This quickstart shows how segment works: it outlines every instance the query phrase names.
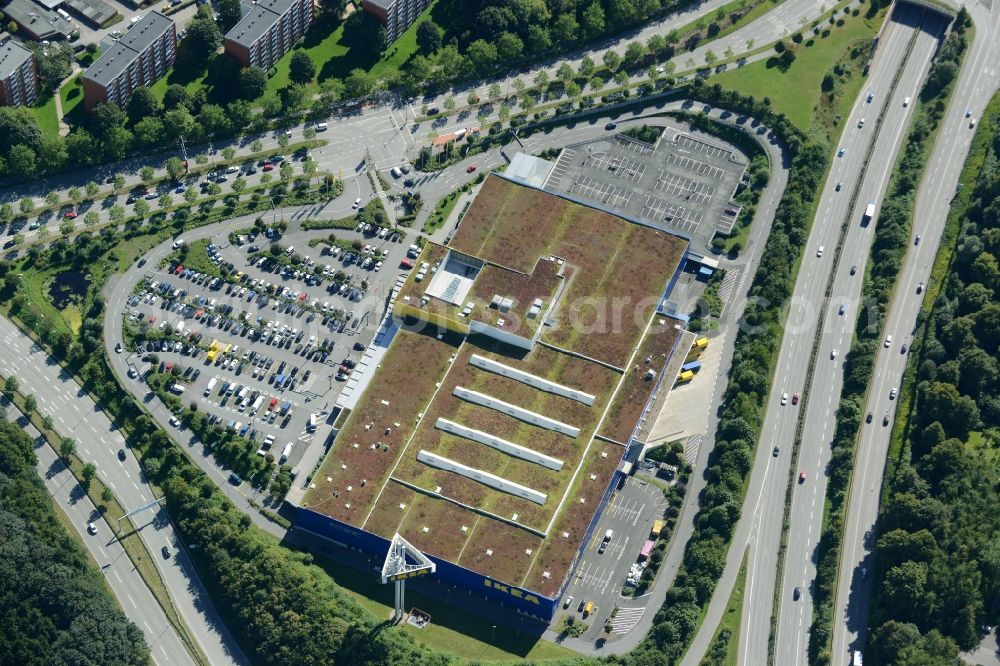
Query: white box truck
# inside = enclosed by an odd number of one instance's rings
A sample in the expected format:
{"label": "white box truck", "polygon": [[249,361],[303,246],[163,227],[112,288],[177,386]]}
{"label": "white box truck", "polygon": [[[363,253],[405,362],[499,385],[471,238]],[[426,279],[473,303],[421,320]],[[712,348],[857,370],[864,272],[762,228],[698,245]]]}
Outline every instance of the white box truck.
{"label": "white box truck", "polygon": [[292,450],[294,442],[289,442],[283,449],[279,458],[279,464],[284,464],[287,460]]}
{"label": "white box truck", "polygon": [[253,404],[251,410],[251,414],[256,414],[261,407],[264,401],[264,396],[260,395]]}
{"label": "white box truck", "polygon": [[204,392],[204,396],[209,396],[217,384],[219,380],[215,377],[211,378],[208,383]]}

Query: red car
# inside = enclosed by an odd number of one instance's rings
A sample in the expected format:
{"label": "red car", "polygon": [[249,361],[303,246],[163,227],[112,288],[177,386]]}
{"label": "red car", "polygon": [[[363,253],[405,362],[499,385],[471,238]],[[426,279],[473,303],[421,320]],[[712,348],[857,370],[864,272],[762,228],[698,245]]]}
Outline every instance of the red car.
{"label": "red car", "polygon": [[799,475],[799,484],[804,483],[807,477],[807,472],[803,471],[801,471]]}
{"label": "red car", "polygon": [[798,404],[800,398],[800,394],[798,392],[794,393],[793,392],[792,400],[792,404],[794,405]]}
{"label": "red car", "polygon": [[477,168],[476,165],[469,165],[471,166],[467,167],[467,173],[470,173],[475,172]]}
{"label": "red car", "polygon": [[274,167],[271,163],[267,163],[263,165],[262,171],[266,172],[271,171],[275,168]]}
{"label": "red car", "polygon": [[77,213],[73,211],[67,211],[64,215],[65,219],[74,219],[78,217]]}

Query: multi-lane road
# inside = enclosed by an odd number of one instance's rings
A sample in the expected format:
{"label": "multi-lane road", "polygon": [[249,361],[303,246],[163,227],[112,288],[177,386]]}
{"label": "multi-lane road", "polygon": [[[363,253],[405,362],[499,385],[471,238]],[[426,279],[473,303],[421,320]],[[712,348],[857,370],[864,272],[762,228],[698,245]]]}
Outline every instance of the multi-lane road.
{"label": "multi-lane road", "polygon": [[[142,631],[154,663],[163,666],[183,665],[196,663],[133,564],[121,543],[116,539],[110,526],[51,447],[46,444],[39,433],[15,406],[4,399],[6,406],[3,410],[7,419],[20,425],[35,443],[38,473],[60,510],[69,518],[83,545],[87,548],[128,617]],[[87,522],[93,522],[98,526],[96,535],[87,534]]]}
{"label": "multi-lane road", "polygon": [[[884,334],[894,336],[892,347],[879,347],[866,409],[877,417],[887,412],[893,414],[896,404],[887,396],[891,388],[899,386],[908,357],[900,352],[900,344],[912,334],[923,297],[916,292],[917,283],[928,281],[960,173],[973,136],[966,110],[977,120],[1000,85],[1000,3],[974,3],[966,5],[975,23],[976,32],[955,88],[954,97],[942,122],[940,133],[927,163],[914,205],[913,234],[923,236],[920,245],[911,244],[900,273],[893,301],[888,312]],[[872,570],[872,553],[876,539],[875,528],[891,429],[872,424],[861,429],[848,504],[834,610],[833,665],[848,665],[852,650],[863,650],[868,636],[868,619],[872,577],[862,574],[863,569]]]}
{"label": "multi-lane road", "polygon": [[[902,4],[883,28],[865,89],[847,118],[840,144],[831,147],[834,152],[829,179],[823,191],[803,255],[802,265],[791,301],[757,453],[741,517],[734,534],[725,569],[708,608],[706,618],[684,660],[692,665],[701,661],[722,616],[746,550],[747,572],[738,654],[740,665],[766,663],[786,491],[792,473],[793,449],[801,409],[809,410],[819,425],[830,431],[839,388],[833,378],[840,375],[842,356],[850,342],[850,327],[841,320],[837,307],[823,308],[844,221],[854,214],[853,194],[857,191],[859,202],[879,197],[878,182],[884,187],[883,164],[891,165],[902,140],[907,108],[886,98],[898,71],[904,67],[897,90],[916,87],[932,53],[920,39],[921,48],[912,45],[924,12]],[[793,471],[807,475],[794,489],[793,504],[813,527],[789,535],[788,553],[806,551],[815,544],[823,509],[824,473],[820,440],[810,432],[804,431],[800,466]],[[849,276],[852,263],[863,267],[870,237],[855,232],[845,244],[835,284],[841,299],[860,289],[861,275]],[[864,183],[859,182],[882,107],[886,114],[878,146]],[[811,390],[806,385],[810,357],[817,346],[817,324],[833,324],[819,331],[826,336],[816,349],[817,379]],[[796,608],[790,613],[782,596],[782,612],[789,615],[794,626],[808,628],[810,616]],[[788,602],[801,604],[809,592],[807,583],[798,583],[800,600],[794,600],[790,589]],[[790,654],[806,646],[806,641],[791,637]],[[786,404],[781,405],[783,393],[788,395]]]}
{"label": "multi-lane road", "polygon": [[[792,665],[806,664],[813,605],[813,582],[816,574],[816,546],[821,532],[829,462],[843,380],[843,360],[851,344],[857,318],[869,316],[860,301],[865,266],[879,218],[864,226],[861,219],[869,202],[882,202],[897,154],[901,148],[918,93],[947,20],[942,15],[899,4],[879,44],[879,53],[861,97],[846,120],[843,145],[860,154],[873,138],[871,161],[859,183],[859,165],[836,157],[813,224],[829,227],[836,238],[843,223],[847,228],[840,256],[836,258],[831,238],[829,259],[816,260],[813,247],[807,248],[805,264],[823,263],[823,290],[827,287],[825,276],[833,274],[830,299],[820,313],[818,350],[811,385],[793,387],[803,392],[803,421],[797,468],[808,476],[794,489],[783,575],[780,585],[775,663]],[[748,655],[765,654],[768,624],[760,623],[758,631],[764,645],[754,642]],[[812,326],[802,332],[812,344]],[[841,192],[836,192],[837,183],[844,183]],[[880,421],[868,427],[882,427]],[[774,580],[763,575],[764,583]],[[877,125],[880,113],[884,119]]]}
{"label": "multi-lane road", "polygon": [[[136,459],[117,427],[106,414],[57,362],[8,320],[0,316],[0,347],[5,351],[0,357],[0,375],[17,377],[22,394],[36,396],[39,414],[51,416],[57,433],[76,439],[78,455],[85,461],[95,463],[100,477],[128,512],[149,504],[154,498]],[[212,664],[242,664],[248,662],[219,617],[169,519],[168,509],[159,506],[136,515],[132,519],[139,537],[149,552],[180,616]],[[172,556],[165,560],[160,554],[164,545]],[[119,460],[119,449],[125,450],[125,461]],[[131,609],[125,604],[126,614]]]}

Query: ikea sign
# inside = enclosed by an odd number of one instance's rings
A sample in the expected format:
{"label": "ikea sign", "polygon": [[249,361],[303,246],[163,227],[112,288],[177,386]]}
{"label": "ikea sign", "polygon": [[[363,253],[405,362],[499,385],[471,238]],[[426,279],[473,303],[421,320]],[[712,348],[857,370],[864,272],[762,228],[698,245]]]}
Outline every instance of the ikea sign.
{"label": "ikea sign", "polygon": [[400,580],[429,574],[431,571],[430,567],[400,573],[392,575],[386,577],[385,582],[394,582]]}
{"label": "ikea sign", "polygon": [[535,605],[541,605],[538,597],[516,587],[510,586],[488,579],[483,580],[485,587],[501,592]]}

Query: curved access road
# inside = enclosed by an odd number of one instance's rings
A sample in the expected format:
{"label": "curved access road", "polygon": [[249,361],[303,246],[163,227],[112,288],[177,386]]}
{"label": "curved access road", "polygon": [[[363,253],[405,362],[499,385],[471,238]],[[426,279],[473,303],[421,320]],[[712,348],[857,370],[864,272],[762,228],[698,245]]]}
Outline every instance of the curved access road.
{"label": "curved access road", "polygon": [[[1000,2],[965,4],[973,19],[976,31],[918,190],[914,206],[913,235],[921,234],[923,241],[918,245],[910,245],[887,317],[884,335],[893,335],[892,346],[879,348],[866,408],[877,416],[887,412],[892,416],[897,404],[888,397],[891,387],[899,387],[908,357],[900,352],[902,342],[909,343],[923,299],[916,291],[917,283],[927,284],[962,168],[974,133],[965,114],[968,109],[977,120],[1000,84]],[[832,654],[834,666],[847,666],[854,650],[864,650],[867,641],[872,578],[861,573],[865,569],[873,571],[873,551],[877,536],[875,532],[891,427],[882,428],[877,422],[863,427],[859,438],[847,510],[834,612],[834,628]]]}

